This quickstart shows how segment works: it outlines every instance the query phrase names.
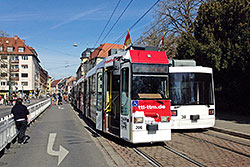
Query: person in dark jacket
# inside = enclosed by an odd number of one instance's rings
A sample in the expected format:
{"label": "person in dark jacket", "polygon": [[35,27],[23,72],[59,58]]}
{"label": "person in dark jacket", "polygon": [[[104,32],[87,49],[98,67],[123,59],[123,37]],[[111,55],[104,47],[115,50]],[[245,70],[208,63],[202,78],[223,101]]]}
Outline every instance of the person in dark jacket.
{"label": "person in dark jacket", "polygon": [[21,144],[25,142],[25,137],[26,139],[25,133],[29,119],[29,112],[26,106],[22,104],[22,99],[20,98],[19,97],[16,101],[16,103],[11,110],[11,112],[14,116],[15,123],[17,128],[19,132],[18,137],[18,143]]}
{"label": "person in dark jacket", "polygon": [[58,105],[62,105],[62,98],[61,94],[58,94]]}

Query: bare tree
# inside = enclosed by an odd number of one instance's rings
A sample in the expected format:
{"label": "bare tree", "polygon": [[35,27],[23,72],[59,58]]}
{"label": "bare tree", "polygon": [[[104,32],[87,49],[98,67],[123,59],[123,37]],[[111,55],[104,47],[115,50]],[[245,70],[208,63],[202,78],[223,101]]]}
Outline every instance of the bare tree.
{"label": "bare tree", "polygon": [[4,31],[0,30],[0,37],[8,37],[10,35]]}
{"label": "bare tree", "polygon": [[159,3],[156,10],[155,9],[154,18],[150,26],[146,28],[148,30],[143,33],[136,42],[151,45],[156,45],[156,40],[160,40],[163,33],[164,32],[166,33],[166,37],[164,49],[170,57],[174,57],[176,50],[176,41],[177,41],[180,34],[184,32],[191,33],[192,33],[193,25],[192,25],[197,14],[197,11],[199,7],[205,0],[164,0]]}
{"label": "bare tree", "polygon": [[168,1],[163,1],[158,5],[158,9],[156,11],[154,23],[158,25],[158,29],[162,29],[167,33],[175,34],[179,34],[183,32],[192,32],[192,24],[197,14],[197,11],[200,6],[205,0],[166,0]]}

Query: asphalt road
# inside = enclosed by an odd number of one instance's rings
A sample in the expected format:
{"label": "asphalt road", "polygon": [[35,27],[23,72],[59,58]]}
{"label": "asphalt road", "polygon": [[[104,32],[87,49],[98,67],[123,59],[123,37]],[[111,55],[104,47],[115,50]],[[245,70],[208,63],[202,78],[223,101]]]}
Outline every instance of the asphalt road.
{"label": "asphalt road", "polygon": [[[28,129],[27,134],[31,137],[28,143],[23,145],[18,146],[17,143],[11,145],[10,149],[0,158],[0,166],[8,166],[12,167],[16,166],[21,167],[51,167],[55,166],[66,167],[72,166],[73,167],[80,167],[89,166],[93,167],[108,166],[107,162],[104,157],[104,155],[100,149],[95,143],[93,139],[90,134],[86,130],[82,124],[79,119],[73,112],[69,104],[65,104],[59,107],[57,106],[51,106],[36,122],[32,124],[30,128]],[[59,149],[61,150],[59,153]]]}

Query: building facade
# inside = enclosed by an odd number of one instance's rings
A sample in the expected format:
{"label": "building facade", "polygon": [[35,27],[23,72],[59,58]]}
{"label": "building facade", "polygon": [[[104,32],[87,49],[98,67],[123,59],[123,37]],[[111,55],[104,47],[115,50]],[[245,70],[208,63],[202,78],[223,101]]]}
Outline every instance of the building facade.
{"label": "building facade", "polygon": [[115,54],[119,52],[124,50],[124,45],[117,44],[106,43],[102,44],[94,50],[90,57],[87,59],[89,60],[84,63],[89,65],[89,69],[87,69],[87,71],[89,70],[99,63],[106,57],[112,54]]}
{"label": "building facade", "polygon": [[[25,95],[34,96],[38,96],[41,89],[41,83],[45,82],[48,74],[40,65],[40,60],[38,59],[38,55],[35,50],[35,49],[26,45],[24,40],[22,40],[17,36],[12,37],[0,37],[0,91],[0,95],[7,97],[10,99],[14,96],[18,96],[21,97]],[[42,70],[43,74],[40,76]]]}
{"label": "building facade", "polygon": [[83,52],[81,56],[81,63],[77,70],[76,75],[76,81],[77,81],[83,76],[85,76],[88,71],[103,60],[106,57],[112,54],[115,54],[121,51],[123,51],[125,45],[106,43],[103,44],[96,48],[88,48],[84,51]]}
{"label": "building facade", "polygon": [[52,94],[51,91],[51,87],[52,79],[49,75],[48,77],[47,84],[47,94],[51,95]]}
{"label": "building facade", "polygon": [[39,85],[38,92],[39,96],[47,95],[47,87],[48,87],[47,83],[49,79],[48,72],[45,70],[39,65]]}
{"label": "building facade", "polygon": [[79,80],[83,75],[84,77],[85,73],[89,68],[88,64],[84,62],[88,61],[89,57],[90,57],[94,50],[94,48],[88,48],[82,52],[80,59],[81,59],[81,63],[78,68],[76,72],[76,80]]}

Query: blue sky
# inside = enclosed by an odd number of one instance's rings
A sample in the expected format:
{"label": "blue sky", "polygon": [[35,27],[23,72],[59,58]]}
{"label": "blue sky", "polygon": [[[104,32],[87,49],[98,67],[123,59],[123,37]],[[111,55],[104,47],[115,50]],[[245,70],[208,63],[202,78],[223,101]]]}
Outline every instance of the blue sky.
{"label": "blue sky", "polygon": [[[22,39],[24,39],[26,44],[36,49],[43,68],[49,72],[49,75],[56,79],[66,77],[71,75],[75,76],[75,73],[80,63],[80,54],[88,47],[94,47],[97,40],[109,18],[118,1],[119,0],[0,0],[0,29],[6,32],[12,36],[17,35]],[[127,29],[135,23],[137,19],[143,15],[157,0],[134,0],[109,35],[102,43],[112,43],[118,39]],[[150,25],[153,18],[153,12],[154,8],[151,12],[138,23],[130,32],[130,34],[133,42],[145,31],[145,27]],[[129,2],[131,0],[121,0],[121,1],[101,40],[106,34],[111,27]],[[73,47],[74,42],[78,44],[78,47]],[[120,42],[121,45],[124,41],[125,37]],[[100,45],[100,41],[96,46],[96,47]]]}

